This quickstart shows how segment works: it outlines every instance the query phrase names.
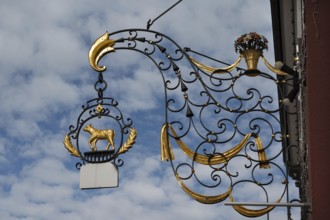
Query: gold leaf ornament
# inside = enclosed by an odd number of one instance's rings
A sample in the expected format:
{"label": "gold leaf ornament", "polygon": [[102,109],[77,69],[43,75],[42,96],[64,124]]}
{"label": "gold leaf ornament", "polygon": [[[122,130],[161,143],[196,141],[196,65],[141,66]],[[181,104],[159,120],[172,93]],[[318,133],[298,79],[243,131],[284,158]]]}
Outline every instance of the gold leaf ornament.
{"label": "gold leaf ornament", "polygon": [[136,129],[134,128],[130,128],[130,134],[124,145],[120,148],[118,154],[121,154],[126,152],[135,144],[135,140],[137,135]]}
{"label": "gold leaf ornament", "polygon": [[73,145],[71,141],[71,139],[69,135],[66,135],[64,139],[64,147],[68,150],[71,155],[76,157],[80,157],[80,153],[79,152]]}

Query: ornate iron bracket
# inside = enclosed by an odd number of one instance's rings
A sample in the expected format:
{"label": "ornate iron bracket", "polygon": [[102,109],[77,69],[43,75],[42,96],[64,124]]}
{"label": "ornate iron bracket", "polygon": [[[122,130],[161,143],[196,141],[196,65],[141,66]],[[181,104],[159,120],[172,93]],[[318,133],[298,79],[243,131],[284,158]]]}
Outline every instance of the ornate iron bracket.
{"label": "ornate iron bracket", "polygon": [[[267,45],[266,39],[255,33],[250,33],[239,38],[235,43],[236,49],[239,53],[239,57],[233,64],[222,67],[214,67],[203,64],[194,55],[202,55],[192,50],[181,47],[169,37],[161,33],[149,29],[152,24],[148,22],[148,29],[127,29],[105,34],[95,41],[89,53],[89,61],[92,68],[99,72],[99,81],[94,85],[99,97],[89,101],[78,118],[77,125],[70,127],[70,131],[65,140],[65,146],[73,156],[77,156],[90,163],[97,162],[90,159],[90,153],[81,155],[78,140],[76,144],[77,148],[71,146],[70,137],[77,140],[83,125],[91,118],[108,117],[118,122],[120,133],[129,136],[124,144],[122,137],[117,151],[104,153],[105,162],[116,159],[118,155],[125,152],[134,144],[136,132],[130,119],[124,120],[115,100],[111,98],[104,98],[103,94],[107,84],[103,81],[102,72],[106,70],[106,66],[99,66],[99,62],[106,54],[117,51],[126,50],[137,52],[142,54],[149,58],[157,68],[162,77],[165,90],[165,118],[164,125],[161,131],[161,159],[170,162],[176,179],[185,193],[198,202],[209,204],[218,203],[228,199],[235,203],[236,188],[252,187],[263,196],[264,202],[271,202],[280,203],[288,192],[288,182],[287,165],[283,160],[283,150],[280,143],[288,137],[278,117],[279,111],[285,107],[281,101],[285,97],[280,85],[286,84],[291,80],[283,79],[286,73],[272,66],[262,54]],[[276,206],[270,205],[261,209],[250,209],[240,205],[233,205],[234,209],[242,215],[250,217],[256,217],[268,214]],[[176,163],[172,147],[180,148],[187,157],[186,161]],[[280,97],[273,97],[271,93],[267,92],[267,88],[257,88],[272,85],[274,89],[278,89]],[[256,68],[260,57],[271,74],[263,72]],[[275,186],[281,190],[275,199],[267,192]],[[242,59],[246,61],[247,69],[238,67]],[[207,193],[197,191],[202,187],[208,189]],[[204,59],[208,56],[198,56]],[[85,112],[90,116],[85,118]],[[175,6],[179,1],[163,14]]]}

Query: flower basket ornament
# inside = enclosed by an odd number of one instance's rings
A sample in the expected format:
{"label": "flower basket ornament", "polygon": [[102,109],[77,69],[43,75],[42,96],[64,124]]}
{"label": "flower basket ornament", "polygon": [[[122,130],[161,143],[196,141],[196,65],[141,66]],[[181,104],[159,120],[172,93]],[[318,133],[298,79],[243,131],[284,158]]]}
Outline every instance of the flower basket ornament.
{"label": "flower basket ornament", "polygon": [[252,33],[244,34],[238,38],[235,42],[235,51],[240,53],[243,57],[245,60],[247,65],[247,69],[245,72],[246,75],[251,76],[256,76],[260,74],[260,72],[257,68],[259,57],[262,56],[264,50],[268,50],[268,41],[264,36],[260,35],[255,32],[250,32]]}
{"label": "flower basket ornament", "polygon": [[261,72],[257,69],[258,65],[259,58],[261,57],[264,63],[269,70],[278,75],[286,75],[288,74],[276,68],[269,63],[263,55],[263,51],[268,49],[268,40],[263,36],[255,32],[251,32],[246,34],[241,35],[235,42],[235,51],[240,54],[240,55],[234,63],[224,68],[216,68],[205,65],[190,57],[191,61],[198,67],[203,70],[211,73],[218,74],[229,72],[233,70],[237,67],[243,57],[246,62],[247,68],[244,74],[248,76],[258,76]]}

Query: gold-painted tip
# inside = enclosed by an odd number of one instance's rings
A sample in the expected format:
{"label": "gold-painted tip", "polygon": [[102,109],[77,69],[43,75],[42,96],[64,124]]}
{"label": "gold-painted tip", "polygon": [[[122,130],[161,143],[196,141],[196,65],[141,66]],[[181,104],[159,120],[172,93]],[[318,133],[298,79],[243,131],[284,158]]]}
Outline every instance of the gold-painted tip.
{"label": "gold-painted tip", "polygon": [[98,63],[103,56],[111,52],[113,52],[116,50],[111,46],[114,46],[116,42],[112,39],[109,39],[109,33],[107,32],[100,37],[93,43],[89,52],[89,56],[88,57],[91,67],[95,70],[99,72],[105,71],[106,70],[106,66],[98,66]]}

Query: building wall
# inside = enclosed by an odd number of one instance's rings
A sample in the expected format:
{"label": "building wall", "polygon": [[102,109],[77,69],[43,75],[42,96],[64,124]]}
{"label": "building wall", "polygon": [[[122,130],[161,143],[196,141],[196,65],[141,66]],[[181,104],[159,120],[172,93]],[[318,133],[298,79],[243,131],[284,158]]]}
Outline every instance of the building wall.
{"label": "building wall", "polygon": [[329,54],[330,50],[330,1],[326,0],[305,0],[306,22],[306,47],[307,51],[306,64],[307,107],[306,105],[307,121],[307,129],[306,134],[308,150],[308,166],[310,194],[312,203],[311,212],[308,219],[317,220],[323,220],[330,219],[330,129],[330,58]]}

